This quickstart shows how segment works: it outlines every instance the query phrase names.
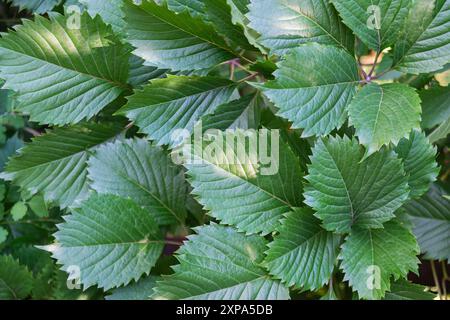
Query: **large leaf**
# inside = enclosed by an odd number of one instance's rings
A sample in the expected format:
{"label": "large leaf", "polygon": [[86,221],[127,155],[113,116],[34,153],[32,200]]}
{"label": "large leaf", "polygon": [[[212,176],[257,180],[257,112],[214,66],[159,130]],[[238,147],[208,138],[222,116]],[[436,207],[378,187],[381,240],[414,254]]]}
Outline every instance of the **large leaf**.
{"label": "large leaf", "polygon": [[399,158],[403,160],[406,173],[409,175],[408,184],[410,187],[410,197],[416,198],[422,196],[429,188],[432,182],[435,181],[439,173],[439,169],[436,162],[436,157],[437,149],[430,144],[424,133],[420,133],[419,131],[413,130],[408,139],[404,138],[400,141],[395,150],[399,157]]}
{"label": "large leaf", "polygon": [[431,129],[438,125],[442,123],[446,120],[450,118],[450,87],[435,87],[428,90],[424,90],[420,91],[420,97],[422,101],[422,127],[426,129]]}
{"label": "large leaf", "polygon": [[367,155],[374,153],[384,145],[391,143],[397,144],[401,138],[405,137],[410,133],[412,129],[420,129],[421,111],[420,98],[414,89],[404,84],[386,84],[380,85],[373,83],[364,87],[355,97],[349,107],[349,112],[350,124],[356,128],[356,134],[361,142],[367,149]]}
{"label": "large leaf", "polygon": [[316,215],[323,220],[323,226],[328,230],[343,233],[351,231],[355,225],[364,228],[381,228],[383,223],[393,218],[394,212],[407,200],[408,194],[407,176],[406,176],[401,162],[396,156],[394,152],[384,149],[363,161],[364,151],[355,139],[331,137],[319,140],[313,150],[312,163],[309,167],[309,174],[306,178],[310,184],[305,190],[305,202],[317,211]]}
{"label": "large leaf", "polygon": [[356,92],[356,88],[359,83],[358,67],[354,58],[344,50],[330,46],[326,46],[315,44],[307,44],[291,51],[278,65],[279,69],[275,73],[276,80],[270,81],[264,85],[254,85],[262,90],[267,97],[279,108],[279,115],[293,122],[293,128],[302,128],[304,137],[315,135],[326,135],[343,124],[347,117],[347,107]]}
{"label": "large leaf", "polygon": [[202,116],[214,112],[217,107],[222,104],[228,102],[236,87],[236,83],[222,78],[202,77],[171,76],[168,78],[155,80],[140,90],[135,91],[135,94],[128,98],[128,103],[117,113],[126,115],[130,119],[139,127],[141,132],[147,134],[160,145],[165,144],[173,146],[180,141],[173,139],[172,135],[176,129],[185,129],[192,133],[195,124]]}
{"label": "large leaf", "polygon": [[236,57],[223,38],[217,34],[211,25],[204,22],[199,18],[192,17],[186,12],[177,14],[169,10],[165,4],[159,5],[151,1],[146,1],[140,6],[134,5],[132,0],[126,0],[124,8],[127,25],[128,41],[137,49],[133,52],[145,60],[146,64],[176,71],[206,69]]}
{"label": "large leaf", "polygon": [[426,195],[417,200],[412,200],[403,206],[409,216],[409,220],[413,223],[413,231],[420,245],[421,251],[426,259],[443,260],[450,259],[450,200],[445,198],[446,193],[439,186],[435,184]]}
{"label": "large leaf", "polygon": [[234,225],[240,230],[249,233],[260,233],[267,234],[273,232],[279,224],[279,220],[294,207],[301,207],[302,178],[303,174],[300,168],[299,161],[287,145],[280,140],[278,136],[269,131],[266,137],[261,137],[259,133],[254,131],[251,133],[238,130],[230,133],[219,133],[211,137],[211,142],[204,145],[203,150],[194,150],[185,165],[188,170],[189,180],[193,188],[192,193],[197,196],[199,201],[210,214],[225,224]]}
{"label": "large leaf", "polygon": [[365,44],[370,48],[379,51],[395,43],[399,35],[399,32],[405,21],[407,16],[411,1],[409,0],[331,0],[338,11],[344,22],[359,38]]}
{"label": "large leaf", "polygon": [[316,42],[327,45],[333,45],[349,51],[353,53],[354,41],[354,37],[344,24],[342,24],[335,9],[328,0],[306,0],[302,1],[294,0],[252,0],[249,6],[249,12],[247,16],[250,21],[249,27],[255,30],[261,35],[258,40],[261,44],[270,49],[272,53],[280,55],[287,53],[291,48],[296,48],[301,44],[312,42]]}
{"label": "large leaf", "polygon": [[33,278],[32,274],[26,267],[21,265],[15,260],[11,256],[1,255],[0,258],[0,300],[10,300],[23,299],[27,297],[31,292],[32,287],[33,283]]}
{"label": "large leaf", "polygon": [[279,235],[275,236],[274,241],[269,244],[269,250],[266,258],[264,262],[270,273],[285,282],[288,287],[294,285],[305,290],[314,290],[319,288],[329,281],[338,255],[340,241],[340,237],[327,231],[320,226],[320,220],[314,217],[313,212],[308,209],[300,209],[295,212],[288,213],[286,218],[279,229]]}
{"label": "large leaf", "polygon": [[414,237],[407,228],[395,221],[392,221],[385,224],[383,229],[371,230],[356,228],[352,232],[347,238],[342,247],[341,258],[342,259],[341,266],[345,274],[344,280],[349,282],[353,289],[358,292],[359,298],[370,299],[379,299],[384,297],[386,291],[390,291],[390,283],[392,278],[395,280],[406,277],[410,271],[417,272],[419,260],[415,257],[419,252],[418,246]]}
{"label": "large leaf", "polygon": [[395,48],[395,60],[394,65],[400,71],[414,74],[431,72],[439,70],[446,64],[450,62],[450,0],[415,0],[411,9],[401,38]]}
{"label": "large leaf", "polygon": [[92,181],[91,188],[102,194],[113,194],[130,198],[149,211],[156,221],[161,224],[183,223],[186,213],[185,209],[186,187],[183,170],[172,163],[167,153],[162,148],[154,146],[144,140],[126,140],[108,144],[101,147],[89,160],[89,177]]}
{"label": "large leaf", "polygon": [[30,114],[31,120],[42,123],[59,125],[79,122],[84,119],[89,119],[113,101],[127,88],[126,84],[128,76],[128,49],[112,38],[110,28],[103,23],[99,17],[93,19],[87,14],[83,14],[80,19],[80,28],[73,28],[65,17],[53,13],[51,20],[36,15],[35,22],[24,20],[22,25],[15,27],[15,31],[11,31],[0,39],[0,77],[6,80],[5,87],[16,91],[18,103],[15,108],[20,111]]}
{"label": "large leaf", "polygon": [[65,216],[65,223],[58,225],[59,231],[54,235],[57,242],[47,248],[63,267],[65,271],[73,272],[77,267],[80,274],[80,280],[85,289],[96,284],[105,290],[127,284],[132,280],[136,281],[144,274],[149,274],[163,250],[164,246],[164,239],[157,226],[156,222],[148,212],[130,200],[110,195],[93,195],[82,204],[81,208],[73,210],[71,215]]}
{"label": "large leaf", "polygon": [[20,153],[9,162],[4,173],[2,173],[2,178],[12,181],[32,194],[43,193],[47,201],[53,202],[63,208],[70,206],[76,206],[82,200],[87,198],[88,194],[87,171],[87,161],[90,152],[100,145],[116,136],[122,130],[116,125],[105,125],[92,123],[68,128],[57,128],[35,139],[20,151]]}
{"label": "large leaf", "polygon": [[426,287],[412,283],[406,280],[401,279],[391,284],[390,292],[386,292],[385,300],[432,300],[436,297],[433,293],[425,291]]}
{"label": "large leaf", "polygon": [[182,246],[177,255],[180,264],[173,267],[175,274],[170,276],[163,277],[163,281],[157,283],[153,297],[155,299],[244,300],[284,300],[289,299],[288,289],[283,286],[279,281],[271,280],[265,270],[259,266],[263,258],[263,253],[266,248],[266,241],[260,236],[246,236],[237,232],[233,228],[210,224],[196,229],[197,235],[190,236],[188,241]]}

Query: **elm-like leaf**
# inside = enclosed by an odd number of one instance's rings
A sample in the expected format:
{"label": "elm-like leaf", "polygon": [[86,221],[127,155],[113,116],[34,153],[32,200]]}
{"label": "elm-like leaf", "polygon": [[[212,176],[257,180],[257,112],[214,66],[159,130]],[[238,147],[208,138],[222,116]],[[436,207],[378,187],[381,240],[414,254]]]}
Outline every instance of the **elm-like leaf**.
{"label": "elm-like leaf", "polygon": [[309,167],[309,174],[306,178],[309,182],[304,194],[305,203],[317,211],[316,216],[322,220],[325,229],[340,233],[350,232],[354,227],[367,228],[382,228],[383,224],[394,217],[394,212],[404,204],[408,197],[408,178],[404,171],[401,161],[394,152],[384,149],[364,160],[364,150],[355,139],[345,138],[335,137],[324,138],[319,140],[314,148]]}
{"label": "elm-like leaf", "polygon": [[404,84],[394,83],[381,85],[373,83],[364,87],[354,98],[349,107],[349,118],[350,124],[354,126],[359,140],[366,148],[366,155],[368,156],[379,150],[383,145],[396,144],[404,137],[408,136],[412,129],[420,129],[421,111],[420,98],[414,89]]}
{"label": "elm-like leaf", "polygon": [[355,59],[347,51],[335,47],[316,44],[307,44],[292,50],[278,65],[279,69],[274,74],[276,79],[265,84],[252,84],[258,88],[279,108],[278,115],[293,122],[293,128],[304,128],[303,137],[328,134],[333,130],[341,127],[347,118],[347,107],[355,94],[359,81],[358,67]]}
{"label": "elm-like leaf", "polygon": [[80,208],[72,210],[72,214],[64,217],[65,222],[58,226],[58,231],[54,235],[57,242],[45,248],[52,253],[58,264],[63,265],[63,271],[71,271],[76,266],[80,272],[80,280],[85,289],[95,285],[106,290],[128,284],[132,280],[137,281],[144,274],[149,274],[164,249],[164,239],[158,228],[156,222],[148,212],[130,200],[111,195],[93,195],[84,202]]}
{"label": "elm-like leaf", "polygon": [[248,236],[238,233],[235,229],[215,224],[195,228],[196,234],[188,237],[188,241],[181,247],[176,256],[180,264],[173,267],[175,274],[168,276],[163,276],[163,280],[157,283],[152,299],[224,300],[289,300],[289,290],[278,281],[271,279],[267,273],[260,265],[263,259],[263,253],[266,248],[266,240],[258,235]]}

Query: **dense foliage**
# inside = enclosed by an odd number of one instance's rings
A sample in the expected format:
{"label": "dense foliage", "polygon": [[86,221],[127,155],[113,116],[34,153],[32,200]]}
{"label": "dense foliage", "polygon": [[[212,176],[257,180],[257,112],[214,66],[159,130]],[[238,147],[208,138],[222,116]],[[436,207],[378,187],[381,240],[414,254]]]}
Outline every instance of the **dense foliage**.
{"label": "dense foliage", "polygon": [[[10,4],[34,15],[14,23],[0,38],[0,78],[3,84],[0,94],[0,201],[0,299],[422,299],[445,298],[450,242],[449,154],[450,112],[449,66],[450,60],[450,0],[76,0],[8,0]],[[435,281],[427,287],[408,281],[421,265],[430,264]]]}

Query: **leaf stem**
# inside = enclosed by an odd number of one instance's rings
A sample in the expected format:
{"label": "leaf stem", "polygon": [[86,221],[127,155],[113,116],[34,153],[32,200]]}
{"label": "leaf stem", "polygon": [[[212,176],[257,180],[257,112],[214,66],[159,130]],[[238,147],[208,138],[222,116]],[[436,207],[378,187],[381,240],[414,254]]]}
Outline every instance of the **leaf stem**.
{"label": "leaf stem", "polygon": [[438,294],[439,299],[442,300],[442,292],[440,286],[439,281],[436,270],[434,263],[434,260],[432,260],[430,261],[431,269],[432,273],[435,284],[437,288]]}

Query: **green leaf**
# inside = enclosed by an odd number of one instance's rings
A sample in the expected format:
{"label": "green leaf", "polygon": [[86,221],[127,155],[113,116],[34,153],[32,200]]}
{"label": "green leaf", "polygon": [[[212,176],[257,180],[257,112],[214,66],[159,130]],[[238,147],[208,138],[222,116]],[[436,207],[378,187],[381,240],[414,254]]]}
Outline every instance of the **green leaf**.
{"label": "green leaf", "polygon": [[127,284],[132,280],[136,281],[144,274],[148,274],[161,254],[164,247],[164,240],[158,229],[157,224],[148,212],[130,200],[110,195],[93,195],[82,204],[81,208],[72,210],[72,214],[64,217],[66,221],[58,226],[59,231],[54,235],[57,242],[47,248],[57,260],[58,264],[62,264],[66,272],[75,266],[79,268],[81,281],[85,289],[96,284],[105,290]]}
{"label": "green leaf", "polygon": [[310,42],[315,42],[326,45],[332,45],[353,53],[354,41],[354,37],[344,24],[342,24],[335,9],[328,0],[306,0],[302,1],[292,0],[252,0],[249,6],[249,12],[247,16],[250,21],[249,27],[255,30],[261,35],[258,40],[261,44],[270,49],[272,54],[282,55],[287,53],[290,49],[295,48],[302,44]]}
{"label": "green leaf", "polygon": [[172,11],[179,13],[186,12],[186,11],[192,16],[205,18],[206,14],[205,13],[205,5],[203,1],[201,0],[166,0],[169,9]]}
{"label": "green leaf", "polygon": [[408,229],[404,227],[396,221],[392,221],[385,224],[383,229],[371,230],[356,228],[351,233],[346,239],[342,247],[341,258],[341,267],[345,274],[344,281],[348,281],[354,290],[357,291],[360,298],[369,299],[379,299],[384,297],[386,291],[390,291],[390,283],[392,278],[395,280],[406,277],[410,271],[417,272],[419,260],[415,256],[419,254],[419,249],[415,239]]}
{"label": "green leaf", "polygon": [[428,138],[431,143],[436,143],[436,142],[446,138],[450,133],[450,117],[445,121],[429,134]]}
{"label": "green leaf", "polygon": [[16,6],[20,8],[20,10],[26,9],[36,14],[43,14],[52,11],[55,7],[61,3],[61,0],[9,0],[7,1],[12,2],[13,6]]}
{"label": "green leaf", "polygon": [[373,83],[364,87],[355,97],[349,107],[349,114],[350,124],[355,127],[357,135],[361,144],[367,148],[366,152],[368,156],[379,150],[382,146],[391,143],[397,144],[401,138],[405,137],[410,133],[412,129],[420,129],[421,111],[420,98],[414,89],[404,84],[393,83],[380,85]]}
{"label": "green leaf", "polygon": [[263,99],[259,93],[248,95],[241,98],[222,105],[218,106],[213,114],[207,115],[202,118],[202,125],[205,132],[210,129],[216,129],[224,131],[228,129],[257,129],[260,123],[261,111],[264,105]]}
{"label": "green leaf", "polygon": [[325,46],[317,44],[307,44],[291,51],[278,65],[279,69],[275,73],[276,80],[268,82],[264,85],[252,84],[258,88],[280,109],[278,115],[293,122],[293,128],[303,128],[303,138],[315,135],[326,135],[336,128],[340,128],[347,118],[347,107],[356,92],[356,88],[359,83],[358,67],[354,58],[344,50],[330,46]]}
{"label": "green leaf", "polygon": [[32,284],[33,280],[31,272],[29,272],[27,268],[21,265],[15,260],[11,256],[1,255],[0,258],[0,300],[14,300],[23,299],[27,297],[30,293],[32,288]]}
{"label": "green leaf", "polygon": [[418,198],[428,191],[432,182],[436,180],[440,170],[436,162],[436,157],[437,149],[430,144],[424,133],[414,130],[410,134],[409,139],[403,138],[399,143],[395,149],[395,151],[403,162],[405,170],[409,177],[408,180],[408,184],[410,188],[410,198]]}
{"label": "green leaf", "polygon": [[11,209],[11,215],[14,221],[18,221],[20,220],[27,214],[28,208],[26,204],[22,202],[17,202]]}
{"label": "green leaf", "polygon": [[92,123],[68,128],[57,128],[39,137],[22,149],[19,155],[11,159],[7,166],[6,171],[1,174],[2,178],[12,181],[23,189],[29,191],[32,195],[41,192],[47,202],[54,202],[63,208],[76,205],[82,200],[87,198],[88,194],[87,171],[87,160],[90,152],[100,145],[116,136],[122,130],[116,125],[104,125]]}
{"label": "green leaf", "polygon": [[305,189],[305,203],[317,211],[316,216],[323,220],[323,225],[327,230],[342,233],[350,232],[354,227],[369,228],[381,228],[383,224],[394,217],[394,211],[400,207],[408,198],[408,178],[405,174],[401,161],[397,158],[394,152],[384,149],[363,161],[364,151],[355,139],[335,137],[320,139],[313,150],[312,163],[309,167],[309,174],[306,178],[310,183]]}
{"label": "green leaf", "polygon": [[133,86],[133,88],[141,87],[149,82],[150,80],[162,77],[167,71],[166,69],[157,69],[159,68],[144,65],[145,61],[137,56],[132,55],[130,58],[130,69],[129,84]]}
{"label": "green leaf", "polygon": [[145,208],[159,224],[183,223],[186,213],[185,207],[186,191],[187,187],[184,178],[183,170],[172,163],[167,153],[162,148],[155,146],[144,140],[134,140],[119,141],[105,145],[99,148],[89,161],[89,177],[91,181],[91,188],[101,194],[112,194],[133,199],[136,203]]}
{"label": "green leaf", "polygon": [[111,0],[107,1],[101,0],[79,0],[86,8],[88,13],[93,17],[99,15],[105,23],[109,24],[115,32],[119,34],[123,33],[126,25],[124,19],[125,16],[122,9],[123,0]]}
{"label": "green leaf", "polygon": [[49,214],[48,210],[47,205],[43,196],[41,195],[37,195],[33,197],[28,201],[28,204],[31,209],[37,216],[42,217],[47,217]]}
{"label": "green leaf", "polygon": [[128,75],[128,50],[111,37],[111,30],[99,18],[91,19],[88,14],[83,14],[80,18],[80,24],[83,28],[73,28],[65,17],[53,13],[51,20],[36,15],[35,22],[24,20],[22,25],[15,27],[15,31],[11,31],[0,39],[0,76],[6,80],[4,88],[13,89],[17,94],[17,101],[16,110],[30,114],[31,120],[45,124],[53,124],[60,125],[74,123],[91,118],[113,101],[127,88],[126,84]]}
{"label": "green leaf", "polygon": [[399,33],[407,17],[411,1],[409,0],[332,0],[332,2],[343,19],[344,23],[352,30],[359,39],[371,49],[380,51],[394,44],[399,37]]}
{"label": "green leaf", "polygon": [[442,124],[446,120],[450,118],[450,87],[434,87],[428,90],[423,90],[419,92],[422,103],[422,127],[426,129],[431,129],[438,125]]}
{"label": "green leaf", "polygon": [[159,277],[152,276],[148,276],[148,277],[141,279],[137,282],[128,285],[128,286],[120,288],[114,290],[112,294],[107,296],[105,300],[148,300],[151,295],[153,294],[154,290],[153,290]]}
{"label": "green leaf", "polygon": [[414,226],[413,231],[419,243],[420,247],[425,259],[440,260],[446,260],[450,259],[450,200],[444,197],[446,194],[443,189],[436,184],[434,184],[427,194],[419,199],[410,201],[403,206],[410,220]]}
{"label": "green leaf", "polygon": [[132,0],[126,0],[124,8],[127,25],[127,40],[137,49],[133,52],[144,59],[148,65],[175,71],[206,69],[236,57],[223,38],[217,34],[212,26],[204,22],[199,18],[192,17],[186,12],[177,14],[169,10],[164,3],[160,6],[152,1],[146,1],[140,6],[134,5]]}
{"label": "green leaf", "polygon": [[269,244],[269,249],[264,263],[270,273],[280,279],[289,287],[294,285],[305,290],[315,290],[320,288],[329,281],[338,255],[340,241],[340,237],[327,231],[320,226],[320,220],[314,217],[312,210],[308,209],[300,209],[295,212],[288,213],[279,230],[279,235],[275,236],[274,241]]}
{"label": "green leaf", "polygon": [[439,70],[446,64],[450,62],[450,0],[415,0],[411,9],[403,31],[402,36],[396,45],[394,50],[395,60],[394,66],[401,72],[415,74],[433,72]]}
{"label": "green leaf", "polygon": [[[248,233],[257,233],[268,234],[276,230],[282,217],[294,207],[300,207],[302,199],[302,173],[298,159],[287,145],[281,141],[275,131],[266,131],[266,136],[260,131],[245,132],[239,130],[225,133],[221,132],[210,136],[201,150],[190,150],[191,154],[187,155],[185,166],[188,170],[189,181],[193,189],[192,194],[196,195],[199,201],[209,213],[213,217],[228,225],[235,225],[239,230]],[[267,142],[267,148],[263,147]]]}
{"label": "green leaf", "polygon": [[263,252],[266,248],[266,241],[260,236],[245,236],[232,228],[211,224],[196,229],[197,235],[190,236],[188,241],[182,246],[178,252],[177,258],[181,263],[173,267],[175,274],[170,276],[165,276],[162,281],[157,283],[152,299],[178,299],[201,300],[284,300],[289,299],[289,292],[279,281],[271,280],[263,268],[259,266],[263,258]]}
{"label": "green leaf", "polygon": [[386,292],[385,300],[433,300],[436,296],[430,292],[425,291],[426,287],[412,283],[406,280],[401,279],[391,284],[390,292]]}
{"label": "green leaf", "polygon": [[9,233],[5,228],[1,227],[0,228],[0,245],[6,241]]}
{"label": "green leaf", "polygon": [[236,83],[222,78],[202,77],[171,76],[168,78],[155,80],[140,90],[135,91],[135,94],[128,98],[128,102],[118,113],[126,116],[136,124],[140,128],[140,132],[147,134],[160,145],[166,144],[173,146],[179,141],[173,139],[172,134],[178,129],[185,129],[192,133],[195,123],[203,116],[209,114],[215,111],[218,106],[229,101],[236,88]]}

